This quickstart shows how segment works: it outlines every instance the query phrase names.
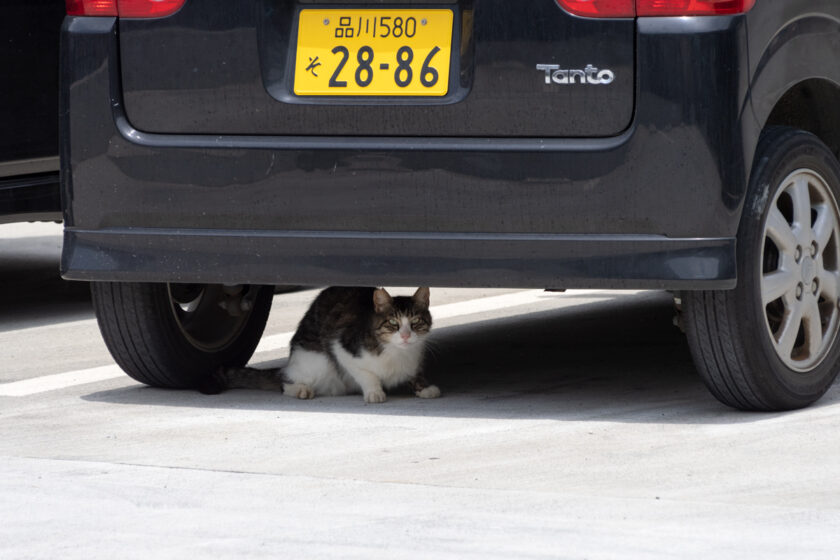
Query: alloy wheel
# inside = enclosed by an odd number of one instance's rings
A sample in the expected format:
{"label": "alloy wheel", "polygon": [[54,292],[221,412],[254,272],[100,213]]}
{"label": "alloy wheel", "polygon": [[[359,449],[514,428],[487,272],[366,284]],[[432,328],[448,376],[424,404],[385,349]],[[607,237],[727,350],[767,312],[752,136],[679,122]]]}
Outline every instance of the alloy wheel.
{"label": "alloy wheel", "polygon": [[787,176],[776,193],[765,221],[762,254],[760,287],[766,327],[777,355],[786,366],[795,371],[808,373],[820,364],[832,346],[838,332],[838,299],[840,292],[840,221],[837,203],[826,181],[813,170],[799,169]]}

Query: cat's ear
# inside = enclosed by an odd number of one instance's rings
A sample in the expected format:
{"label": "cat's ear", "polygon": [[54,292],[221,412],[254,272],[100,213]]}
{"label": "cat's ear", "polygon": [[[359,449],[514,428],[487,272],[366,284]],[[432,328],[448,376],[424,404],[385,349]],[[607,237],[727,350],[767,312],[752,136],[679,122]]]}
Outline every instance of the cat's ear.
{"label": "cat's ear", "polygon": [[413,301],[418,305],[424,308],[428,309],[430,302],[430,289],[427,287],[419,287],[412,297]]}
{"label": "cat's ear", "polygon": [[374,291],[373,296],[374,308],[376,313],[382,314],[391,309],[393,301],[392,297],[388,293],[385,289],[379,288]]}

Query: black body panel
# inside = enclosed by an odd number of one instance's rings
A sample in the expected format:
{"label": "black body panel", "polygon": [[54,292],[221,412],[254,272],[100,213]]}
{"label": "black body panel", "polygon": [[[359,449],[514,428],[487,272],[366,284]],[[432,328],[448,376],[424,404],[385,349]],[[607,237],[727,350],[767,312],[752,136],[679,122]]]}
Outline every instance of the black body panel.
{"label": "black body panel", "polygon": [[[751,87],[753,108],[755,116],[753,125],[759,128],[764,125],[784,94],[798,85],[807,82],[815,82],[827,85],[834,97],[829,103],[835,106],[840,104],[837,100],[840,83],[840,3],[833,0],[801,0],[794,2],[779,2],[767,7],[760,4],[748,14]],[[829,136],[837,136],[840,129],[839,112],[814,114],[808,128],[820,136],[840,157],[840,142],[830,140],[821,132],[832,131]]]}
{"label": "black body panel", "polygon": [[[70,138],[65,190],[74,203],[68,207],[64,270],[67,278],[199,281],[211,277],[220,282],[253,277],[275,282],[357,283],[373,271],[385,281],[439,285],[510,285],[648,287],[725,287],[735,285],[732,263],[740,200],[746,180],[739,127],[714,127],[717,118],[739,123],[748,80],[704,53],[740,51],[743,45],[743,18],[719,18],[685,36],[683,19],[658,20],[651,38],[640,21],[639,55],[656,66],[639,76],[640,100],[635,126],[621,136],[603,140],[382,138],[147,134],[134,129],[121,109],[113,21],[81,19],[67,19],[65,56],[73,60],[84,51],[86,64],[65,62],[69,107],[65,130]],[[699,52],[693,74],[683,72],[684,64],[665,55],[676,50]],[[426,255],[422,271],[406,269],[405,255]],[[682,74],[689,84],[677,88],[659,76]],[[736,96],[711,96],[718,82],[736,91]],[[336,257],[304,265],[301,254]],[[116,101],[107,111],[103,101],[113,96]]]}
{"label": "black body panel", "polygon": [[58,125],[58,67],[60,30],[65,8],[63,0],[20,0],[4,3],[0,31],[0,127],[0,223],[27,220],[57,220],[61,218],[61,208],[59,192]]}
{"label": "black body panel", "polygon": [[[455,46],[458,71],[453,76],[455,91],[445,98],[381,99],[364,98],[316,99],[293,96],[289,88],[298,7],[292,0],[193,0],[175,15],[164,20],[119,20],[119,36],[124,103],[129,122],[140,131],[164,133],[290,135],[556,137],[611,136],[625,130],[631,121],[634,103],[634,22],[630,20],[582,20],[568,15],[552,0],[530,1],[527,8],[509,0],[461,0],[455,3],[392,3],[393,7],[452,7],[456,14]],[[556,64],[566,68],[610,68],[616,75],[609,87],[589,84],[565,85],[545,84],[545,72],[536,70],[536,64]],[[335,7],[329,3],[306,3],[303,7]],[[370,1],[341,6],[372,7]]]}
{"label": "black body panel", "polygon": [[64,15],[64,2],[53,0],[27,0],[4,3],[2,22],[0,26],[0,74],[2,81],[0,88],[0,122],[2,126],[0,137],[0,161],[26,160],[35,158],[54,157],[58,155],[58,65],[59,33]]}
{"label": "black body panel", "polygon": [[[642,18],[635,22],[636,85],[634,118],[621,132],[605,138],[558,138],[551,134],[441,135],[433,113],[448,106],[423,107],[431,116],[423,122],[403,121],[411,135],[388,136],[371,129],[364,136],[337,134],[353,120],[331,119],[332,129],[316,116],[379,110],[369,106],[319,107],[282,103],[261,90],[258,97],[226,97],[224,92],[182,75],[169,82],[153,71],[143,88],[118,61],[118,36],[125,32],[140,34],[149,22],[122,22],[119,34],[113,18],[69,18],[65,25],[63,92],[65,151],[63,157],[66,229],[63,269],[65,277],[88,280],[510,286],[709,289],[735,286],[735,240],[756,142],[771,110],[792,84],[816,76],[819,62],[787,64],[790,56],[816,52],[836,53],[837,33],[797,35],[806,18],[777,24],[788,32],[774,35],[761,23],[749,34],[748,27],[774,8],[761,0],[747,16],[696,18]],[[312,128],[281,130],[279,113],[250,113],[266,100],[282,111],[313,111]],[[818,75],[832,84],[840,83],[837,64]],[[187,25],[176,17],[155,24],[160,30]],[[840,21],[839,6],[818,2],[820,8]],[[184,111],[189,98],[200,106],[184,113],[165,107],[169,101]],[[832,29],[832,17],[810,17]],[[142,99],[155,101],[140,113],[136,112]],[[194,40],[211,38],[193,27]],[[261,83],[250,67],[248,77]]]}

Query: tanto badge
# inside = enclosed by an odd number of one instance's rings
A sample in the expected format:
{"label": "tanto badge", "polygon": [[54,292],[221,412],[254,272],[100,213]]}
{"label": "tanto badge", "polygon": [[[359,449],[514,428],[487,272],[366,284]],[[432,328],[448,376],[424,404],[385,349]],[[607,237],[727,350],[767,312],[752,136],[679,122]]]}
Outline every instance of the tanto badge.
{"label": "tanto badge", "polygon": [[559,65],[553,64],[537,64],[536,69],[544,72],[545,80],[545,84],[580,84],[607,85],[611,83],[615,80],[615,74],[612,70],[606,69],[599,69],[590,64],[583,69],[562,69]]}

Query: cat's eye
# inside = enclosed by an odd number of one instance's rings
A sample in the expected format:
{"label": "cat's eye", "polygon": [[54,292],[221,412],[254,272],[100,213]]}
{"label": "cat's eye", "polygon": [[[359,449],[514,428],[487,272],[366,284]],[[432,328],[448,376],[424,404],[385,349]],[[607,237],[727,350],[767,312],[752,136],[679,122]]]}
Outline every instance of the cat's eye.
{"label": "cat's eye", "polygon": [[399,323],[396,319],[392,318],[387,322],[392,326],[398,326],[399,324]]}

